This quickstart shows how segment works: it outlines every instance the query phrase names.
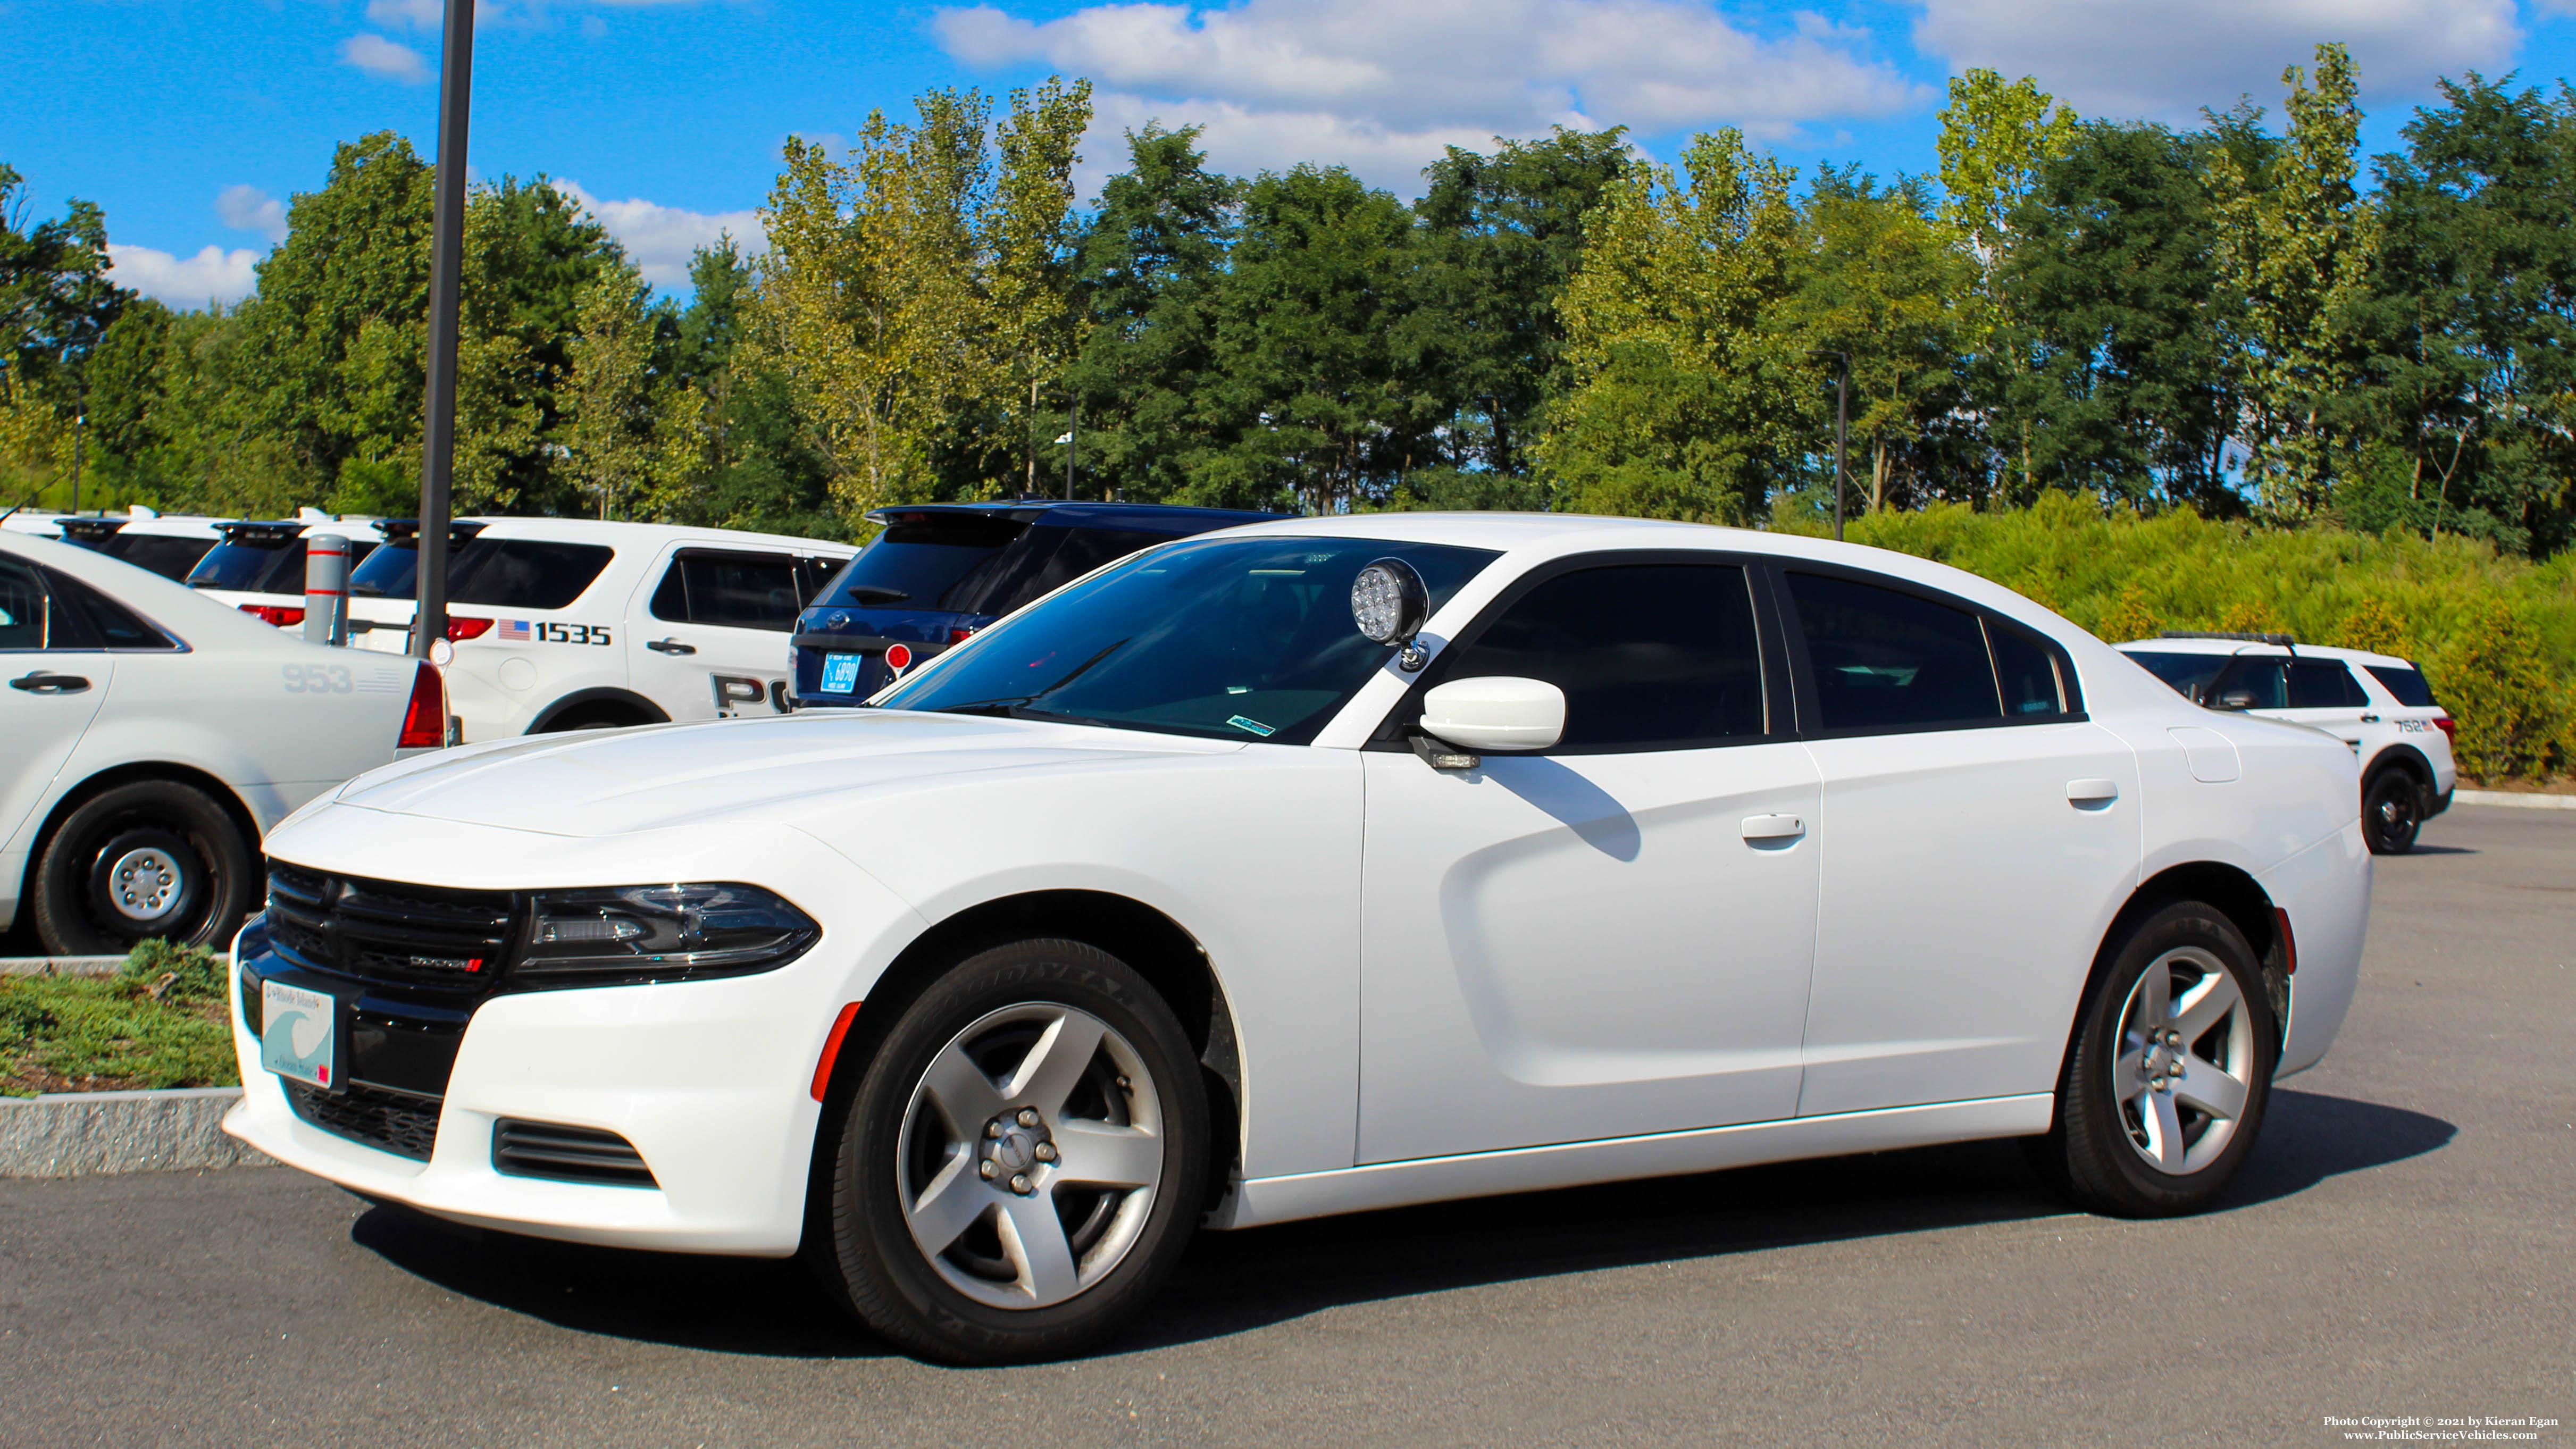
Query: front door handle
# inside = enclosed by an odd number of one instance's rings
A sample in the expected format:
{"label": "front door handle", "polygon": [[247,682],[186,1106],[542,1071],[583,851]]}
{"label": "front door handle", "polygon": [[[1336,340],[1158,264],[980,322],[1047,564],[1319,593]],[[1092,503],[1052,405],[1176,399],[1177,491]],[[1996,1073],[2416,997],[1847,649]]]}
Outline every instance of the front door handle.
{"label": "front door handle", "polygon": [[1742,823],[1742,837],[1748,841],[1767,841],[1797,838],[1806,832],[1802,817],[1784,814],[1765,814],[1745,818]]}
{"label": "front door handle", "polygon": [[2365,724],[2373,724],[2381,722],[2381,716],[2376,713],[2363,713],[2358,718],[2359,722]]}
{"label": "front door handle", "polygon": [[2069,781],[2066,792],[2068,801],[2078,807],[2106,806],[2117,799],[2119,793],[2115,782],[2109,779],[2089,778]]}
{"label": "front door handle", "polygon": [[646,647],[657,652],[674,655],[691,655],[697,652],[695,646],[672,639],[649,641]]}
{"label": "front door handle", "polygon": [[84,692],[93,687],[87,677],[38,671],[9,681],[12,688],[33,693],[54,695]]}

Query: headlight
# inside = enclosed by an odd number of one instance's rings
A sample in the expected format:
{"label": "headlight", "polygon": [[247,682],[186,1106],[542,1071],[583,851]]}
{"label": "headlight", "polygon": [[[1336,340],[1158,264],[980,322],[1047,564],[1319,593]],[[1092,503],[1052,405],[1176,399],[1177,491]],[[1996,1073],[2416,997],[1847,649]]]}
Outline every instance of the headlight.
{"label": "headlight", "polygon": [[700,883],[542,892],[532,897],[527,939],[510,979],[525,989],[689,980],[745,975],[773,969],[804,953],[820,935],[820,927],[793,904],[762,888],[734,883]]}

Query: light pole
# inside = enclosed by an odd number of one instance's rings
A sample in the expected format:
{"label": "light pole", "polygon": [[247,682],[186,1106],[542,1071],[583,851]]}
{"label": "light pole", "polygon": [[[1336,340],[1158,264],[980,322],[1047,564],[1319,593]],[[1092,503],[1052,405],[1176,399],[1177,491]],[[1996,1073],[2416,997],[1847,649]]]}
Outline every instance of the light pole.
{"label": "light pole", "polygon": [[435,171],[433,271],[431,280],[423,467],[419,523],[413,653],[424,660],[446,633],[446,576],[453,455],[459,315],[470,97],[474,0],[445,0],[438,144]]}
{"label": "light pole", "polygon": [[1838,358],[1841,365],[1838,375],[1836,432],[1835,436],[1833,536],[1837,542],[1844,538],[1845,457],[1846,445],[1848,384],[1850,368],[1849,352],[1833,349],[1813,349],[1814,355],[1830,355]]}

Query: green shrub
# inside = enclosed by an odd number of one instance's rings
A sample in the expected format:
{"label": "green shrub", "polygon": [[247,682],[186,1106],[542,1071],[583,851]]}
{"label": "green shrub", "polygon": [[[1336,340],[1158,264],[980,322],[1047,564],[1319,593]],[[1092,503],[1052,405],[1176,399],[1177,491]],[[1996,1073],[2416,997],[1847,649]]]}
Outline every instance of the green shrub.
{"label": "green shrub", "polygon": [[129,994],[140,991],[174,1003],[220,998],[227,985],[227,963],[206,947],[176,945],[156,937],[137,944],[118,973],[118,980],[129,988]]}

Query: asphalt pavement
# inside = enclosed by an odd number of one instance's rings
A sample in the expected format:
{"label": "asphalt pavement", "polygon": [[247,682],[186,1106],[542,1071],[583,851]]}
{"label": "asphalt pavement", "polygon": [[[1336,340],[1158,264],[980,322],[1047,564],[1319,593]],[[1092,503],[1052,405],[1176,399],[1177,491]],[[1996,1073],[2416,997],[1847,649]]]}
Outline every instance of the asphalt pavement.
{"label": "asphalt pavement", "polygon": [[2258,1152],[2219,1209],[2191,1220],[2127,1222],[2067,1213],[2039,1190],[2010,1144],[1979,1144],[1415,1209],[1201,1238],[1167,1297],[1129,1340],[1093,1359],[1027,1368],[959,1372],[899,1358],[833,1313],[788,1264],[583,1249],[448,1228],[279,1168],[0,1184],[0,1442],[11,1446],[195,1444],[871,1445],[1702,1443],[2307,1445],[2349,1442],[2327,1419],[2555,1418],[2524,1443],[2576,1444],[2576,813],[2461,807],[2427,827],[2419,854],[2380,862],[2369,955],[2355,1009],[2331,1057],[2278,1091]]}

